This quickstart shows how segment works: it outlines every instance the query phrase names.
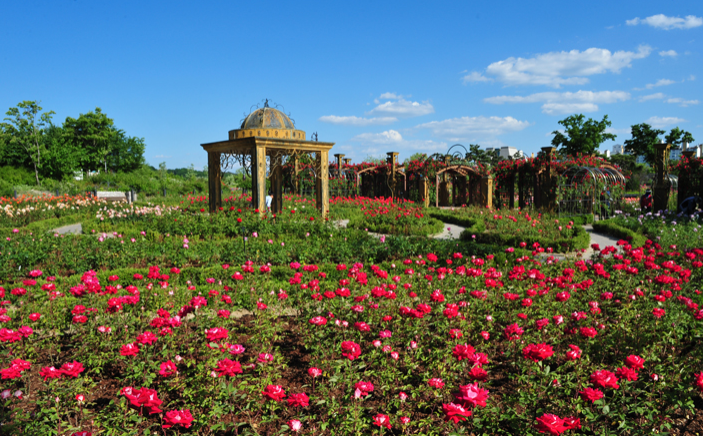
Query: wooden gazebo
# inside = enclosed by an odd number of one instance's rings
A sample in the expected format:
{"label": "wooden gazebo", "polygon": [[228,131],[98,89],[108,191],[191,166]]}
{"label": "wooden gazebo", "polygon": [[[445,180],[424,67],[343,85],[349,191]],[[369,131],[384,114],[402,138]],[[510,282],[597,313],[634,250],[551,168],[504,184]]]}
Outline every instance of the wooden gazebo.
{"label": "wooden gazebo", "polygon": [[329,208],[329,198],[328,187],[329,167],[328,154],[334,143],[329,142],[307,141],[305,132],[295,128],[293,121],[282,111],[269,107],[267,100],[263,108],[256,109],[245,118],[240,128],[229,131],[229,139],[225,141],[200,144],[208,154],[209,208],[212,213],[221,207],[221,171],[240,166],[250,173],[252,178],[252,204],[263,214],[266,210],[266,179],[270,178],[273,199],[271,209],[273,213],[279,213],[282,209],[282,168],[288,161],[293,162],[297,169],[300,156],[307,155],[314,164],[316,204],[323,216],[327,215]]}

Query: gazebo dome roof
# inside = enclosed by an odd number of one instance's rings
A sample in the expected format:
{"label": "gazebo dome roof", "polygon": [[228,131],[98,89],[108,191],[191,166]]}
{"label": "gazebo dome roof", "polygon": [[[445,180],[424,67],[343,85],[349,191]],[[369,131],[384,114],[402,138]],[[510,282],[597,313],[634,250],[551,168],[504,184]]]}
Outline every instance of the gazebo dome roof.
{"label": "gazebo dome roof", "polygon": [[291,119],[284,113],[277,109],[266,106],[265,107],[257,109],[248,115],[243,121],[240,129],[296,129]]}
{"label": "gazebo dome roof", "polygon": [[245,117],[239,129],[229,131],[229,140],[258,137],[277,139],[288,139],[304,141],[306,136],[304,131],[296,129],[292,120],[284,113],[280,110],[268,106],[268,100],[262,108],[258,108]]}

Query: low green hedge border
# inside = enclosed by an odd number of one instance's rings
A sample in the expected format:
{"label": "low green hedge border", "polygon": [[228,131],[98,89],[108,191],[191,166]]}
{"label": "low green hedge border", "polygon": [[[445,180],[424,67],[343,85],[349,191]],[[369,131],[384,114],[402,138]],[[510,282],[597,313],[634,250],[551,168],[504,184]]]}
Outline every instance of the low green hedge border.
{"label": "low green hedge border", "polygon": [[595,222],[593,225],[594,230],[600,233],[602,233],[621,239],[628,240],[633,247],[639,247],[644,245],[648,239],[648,237],[621,226],[610,220],[606,220]]}

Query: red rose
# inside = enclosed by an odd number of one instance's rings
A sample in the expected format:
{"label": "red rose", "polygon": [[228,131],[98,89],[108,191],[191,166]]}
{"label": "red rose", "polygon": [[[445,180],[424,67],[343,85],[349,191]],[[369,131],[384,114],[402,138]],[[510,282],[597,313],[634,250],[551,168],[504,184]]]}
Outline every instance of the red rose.
{"label": "red rose", "polygon": [[75,361],[71,363],[64,363],[59,371],[64,375],[71,377],[78,377],[79,374],[85,370],[82,363]]}
{"label": "red rose", "polygon": [[523,349],[523,354],[526,359],[532,360],[535,362],[539,362],[550,357],[554,354],[553,350],[551,346],[545,343],[541,344],[530,344]]}
{"label": "red rose", "polygon": [[42,368],[40,372],[40,376],[44,378],[44,382],[45,381],[50,378],[60,378],[63,374],[61,371],[52,366],[50,367],[46,367]]}
{"label": "red rose", "polygon": [[164,416],[164,421],[163,428],[169,428],[175,425],[180,425],[188,429],[192,425],[193,418],[189,409],[184,409],[186,410],[170,411],[166,412]]}
{"label": "red rose", "polygon": [[380,427],[386,427],[387,429],[391,429],[390,418],[386,415],[382,414],[378,414],[373,417],[374,419],[374,425],[378,425]]}
{"label": "red rose", "polygon": [[214,371],[218,373],[218,377],[227,376],[233,377],[237,374],[241,374],[242,372],[241,364],[237,361],[234,361],[230,359],[223,359],[218,361],[218,365]]}
{"label": "red rose", "polygon": [[289,406],[294,407],[307,407],[309,404],[309,400],[308,396],[304,393],[300,393],[296,394],[291,394],[287,401]]}
{"label": "red rose", "polygon": [[693,375],[696,377],[694,383],[700,392],[703,392],[703,372],[696,374]]}
{"label": "red rose", "polygon": [[277,385],[268,385],[262,393],[266,397],[272,400],[277,401],[281,401],[286,396],[285,392],[281,386]]}
{"label": "red rose", "polygon": [[603,392],[597,389],[589,388],[587,388],[582,391],[578,393],[584,401],[589,401],[594,402],[600,399],[604,396]]}
{"label": "red rose", "polygon": [[121,349],[120,354],[123,356],[134,356],[138,354],[139,350],[138,346],[132,343],[124,345]]}
{"label": "red rose", "polygon": [[223,339],[227,339],[229,332],[226,328],[219,328],[215,327],[210,329],[206,331],[206,335],[209,342],[217,342]]}
{"label": "red rose", "polygon": [[167,361],[160,364],[160,369],[159,374],[164,377],[169,377],[178,373],[176,365],[170,360]]}
{"label": "red rose", "polygon": [[342,355],[350,360],[354,360],[359,357],[361,353],[361,349],[359,345],[352,341],[344,341],[341,345],[342,351]]}
{"label": "red rose", "polygon": [[569,429],[565,424],[564,419],[552,414],[545,413],[540,417],[536,418],[537,423],[534,427],[541,433],[546,433],[557,436]]}
{"label": "red rose", "polygon": [[468,359],[475,351],[474,347],[470,345],[466,344],[458,344],[453,348],[452,354],[460,361],[463,359]]}
{"label": "red rose", "polygon": [[638,379],[638,375],[636,371],[626,366],[623,367],[616,370],[616,375],[622,379],[625,379],[629,381],[635,381]]}
{"label": "red rose", "polygon": [[597,332],[594,328],[590,327],[583,327],[581,328],[580,329],[580,334],[584,337],[592,338],[596,336]]}
{"label": "red rose", "polygon": [[443,404],[442,407],[445,414],[444,422],[451,421],[456,424],[457,423],[465,420],[472,415],[472,411],[464,409],[461,405],[453,403],[448,404]]}
{"label": "red rose", "polygon": [[615,374],[609,371],[605,370],[599,370],[590,375],[590,382],[595,385],[602,388],[611,388],[618,389],[619,385],[617,384],[618,380]]}
{"label": "red rose", "polygon": [[486,407],[486,403],[489,391],[486,389],[480,388],[477,383],[466,385],[458,387],[460,392],[453,394],[463,407],[468,408],[473,408],[477,406]]}
{"label": "red rose", "polygon": [[629,355],[625,360],[625,364],[630,368],[636,371],[642,369],[645,361],[642,357],[634,355]]}

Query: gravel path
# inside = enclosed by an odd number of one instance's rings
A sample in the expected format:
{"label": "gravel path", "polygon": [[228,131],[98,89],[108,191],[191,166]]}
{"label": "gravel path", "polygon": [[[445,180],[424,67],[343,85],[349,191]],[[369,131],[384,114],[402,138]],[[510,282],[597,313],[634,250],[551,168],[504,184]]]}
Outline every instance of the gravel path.
{"label": "gravel path", "polygon": [[[588,224],[583,226],[590,236],[590,242],[588,247],[581,257],[589,260],[595,251],[589,246],[596,243],[602,249],[608,246],[613,246],[617,248],[618,239],[602,234],[594,232],[592,225]],[[443,232],[429,237],[447,240],[452,239],[459,239],[461,234],[465,228],[454,224],[444,223]],[[555,259],[563,260],[568,257],[575,257],[576,253],[568,253],[566,254],[553,254]],[[346,228],[349,220],[339,220],[334,223],[339,228]],[[370,232],[369,234],[379,239],[382,235]],[[546,258],[551,255],[544,253],[542,257]]]}
{"label": "gravel path", "polygon": [[58,234],[82,234],[82,224],[80,223],[76,223],[78,224],[73,224],[60,227],[53,230],[53,233]]}

